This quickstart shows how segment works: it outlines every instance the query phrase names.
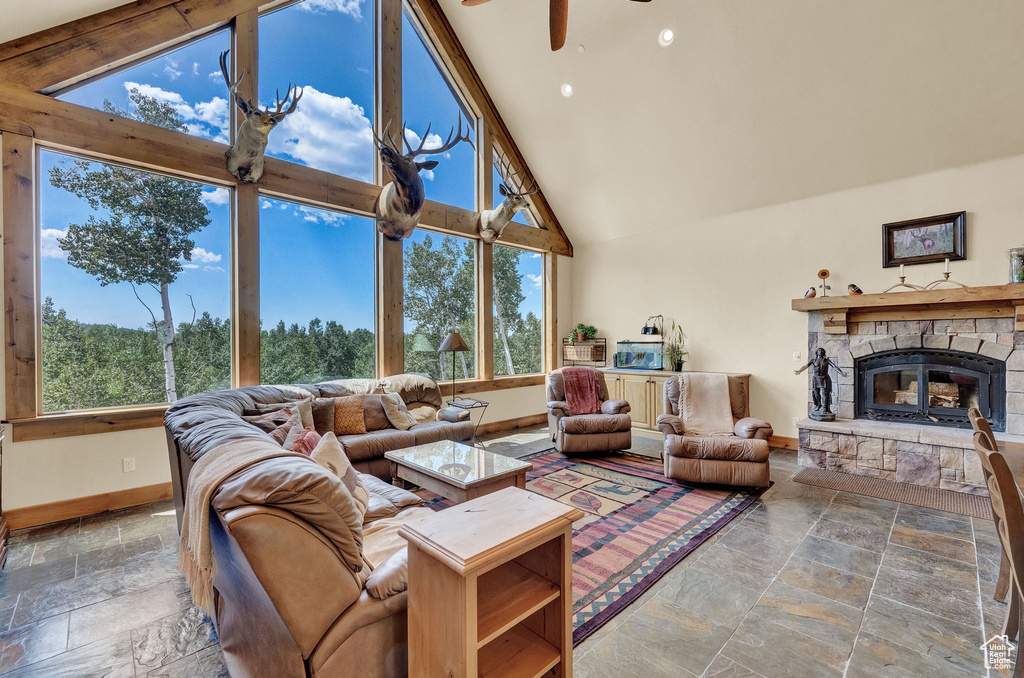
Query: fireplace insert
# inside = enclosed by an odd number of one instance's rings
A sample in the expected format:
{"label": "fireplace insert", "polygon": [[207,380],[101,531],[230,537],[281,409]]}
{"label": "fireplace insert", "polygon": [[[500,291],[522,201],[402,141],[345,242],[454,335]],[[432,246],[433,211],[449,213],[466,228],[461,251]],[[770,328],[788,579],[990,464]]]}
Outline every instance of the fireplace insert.
{"label": "fireplace insert", "polygon": [[1005,362],[977,354],[950,350],[922,349],[914,348],[882,352],[862,357],[855,361],[855,404],[857,417],[875,420],[911,422],[957,428],[971,428],[967,413],[970,407],[977,407],[997,431],[1005,431]]}

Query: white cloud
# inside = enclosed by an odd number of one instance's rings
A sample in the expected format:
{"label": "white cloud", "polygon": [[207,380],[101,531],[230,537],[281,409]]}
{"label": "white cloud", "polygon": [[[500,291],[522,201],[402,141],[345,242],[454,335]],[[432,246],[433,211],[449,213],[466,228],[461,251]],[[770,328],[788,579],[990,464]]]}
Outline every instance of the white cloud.
{"label": "white cloud", "polygon": [[207,251],[203,248],[196,247],[192,251],[190,260],[202,263],[216,263],[222,261],[222,255]]}
{"label": "white cloud", "polygon": [[366,181],[372,181],[373,143],[369,119],[365,116],[363,108],[355,104],[347,97],[340,97],[322,92],[310,86],[305,86],[300,104],[296,111],[284,119],[270,136],[268,150],[275,155],[285,154],[309,166]]}
{"label": "white cloud", "polygon": [[539,274],[530,274],[528,273],[524,275],[533,283],[534,288],[539,289],[542,287],[543,280],[543,276]]}
{"label": "white cloud", "polygon": [[196,264],[189,263],[185,263],[183,264],[182,265],[183,269],[197,269],[200,267]]}
{"label": "white cloud", "polygon": [[354,19],[358,20],[362,18],[361,5],[364,0],[305,0],[305,2],[300,3],[299,7],[307,11],[313,12],[322,11],[336,11],[350,16]]}
{"label": "white cloud", "polygon": [[209,101],[191,105],[181,94],[150,85],[128,81],[123,84],[126,90],[136,89],[145,96],[151,97],[162,103],[170,105],[188,125],[189,131],[202,137],[223,143],[228,143],[227,132],[229,113],[227,100],[220,97],[215,97]]}
{"label": "white cloud", "polygon": [[174,60],[169,60],[168,65],[164,66],[163,73],[166,75],[173,81],[182,75],[182,71],[178,67],[180,63]]}
{"label": "white cloud", "polygon": [[205,266],[204,265],[203,270],[207,271],[216,272],[223,272],[226,270],[225,269],[219,266]]}
{"label": "white cloud", "polygon": [[540,253],[533,253],[529,255],[529,258],[534,259],[542,258]]}
{"label": "white cloud", "polygon": [[57,241],[58,238],[66,237],[67,231],[58,229],[42,228],[41,231],[40,250],[42,258],[67,259],[67,253],[61,249]]}
{"label": "white cloud", "polygon": [[192,66],[192,72],[193,76],[198,76],[199,74],[199,64],[198,62],[194,62]]}
{"label": "white cloud", "polygon": [[[424,145],[424,149],[433,149],[440,148],[444,143],[443,139],[436,133],[431,133],[427,135]],[[406,128],[405,135],[408,143],[413,149],[419,146],[421,138],[415,131]],[[431,181],[435,178],[435,174],[433,170],[424,169],[420,171],[420,175],[424,180]],[[445,157],[451,157],[446,152]]]}
{"label": "white cloud", "polygon": [[301,216],[305,222],[328,224],[326,225],[338,226],[349,219],[349,215],[331,211],[323,210],[303,205],[297,205],[294,214],[296,216]]}
{"label": "white cloud", "polygon": [[201,198],[204,203],[208,205],[227,205],[230,199],[230,193],[227,188],[219,187],[209,191],[203,191],[201,194]]}
{"label": "white cloud", "polygon": [[260,205],[261,209],[268,209],[272,208],[272,203],[268,200],[263,199],[265,200],[261,200]]}
{"label": "white cloud", "polygon": [[215,81],[222,81],[223,77],[222,73],[219,71],[213,71],[208,74],[208,79]]}

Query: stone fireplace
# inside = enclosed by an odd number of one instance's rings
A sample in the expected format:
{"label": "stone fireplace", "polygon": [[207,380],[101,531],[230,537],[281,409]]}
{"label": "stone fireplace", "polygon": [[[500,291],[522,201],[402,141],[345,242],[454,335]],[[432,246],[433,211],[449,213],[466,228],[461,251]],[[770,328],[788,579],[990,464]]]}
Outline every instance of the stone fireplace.
{"label": "stone fireplace", "polygon": [[[976,494],[987,494],[966,411],[977,406],[990,421],[1000,440],[1024,441],[1024,285],[1008,286],[793,300],[794,309],[808,312],[808,355],[820,347],[847,373],[834,379],[836,422],[819,422],[808,418],[799,422],[799,460],[802,465]],[[808,413],[813,407],[808,393]]]}

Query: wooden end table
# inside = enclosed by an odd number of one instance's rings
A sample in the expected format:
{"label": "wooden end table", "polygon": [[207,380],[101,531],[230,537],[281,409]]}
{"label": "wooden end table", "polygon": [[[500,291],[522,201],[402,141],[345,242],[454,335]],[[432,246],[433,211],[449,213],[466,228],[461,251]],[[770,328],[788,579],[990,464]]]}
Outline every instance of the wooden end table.
{"label": "wooden end table", "polygon": [[406,523],[398,533],[408,541],[408,624],[409,678],[505,678],[572,677],[572,523],[584,515],[578,509],[518,488],[508,488]]}
{"label": "wooden end table", "polygon": [[533,468],[532,464],[453,441],[438,441],[400,450],[386,452],[385,456],[391,463],[391,474],[395,484],[407,482],[421,487],[455,502],[460,503],[509,487],[526,488],[526,473]]}

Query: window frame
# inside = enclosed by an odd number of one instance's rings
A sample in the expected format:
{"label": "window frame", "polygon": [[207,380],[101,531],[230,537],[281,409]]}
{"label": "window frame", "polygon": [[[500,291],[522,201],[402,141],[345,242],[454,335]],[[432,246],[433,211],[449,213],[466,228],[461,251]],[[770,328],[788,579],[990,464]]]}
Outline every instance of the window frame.
{"label": "window frame", "polygon": [[[264,178],[256,185],[239,184],[223,167],[224,144],[120,118],[51,97],[104,75],[148,61],[226,28],[230,31],[232,76],[244,69],[254,76],[243,84],[257,91],[258,16],[292,3],[261,5],[253,0],[194,10],[186,27],[174,6],[124,6],[0,46],[0,65],[11,80],[0,85],[6,106],[0,112],[0,152],[3,158],[4,290],[6,299],[5,414],[16,442],[160,426],[167,403],[42,414],[38,196],[39,148],[231,189],[231,370],[233,387],[259,383],[259,200],[262,195],[318,208],[373,218],[382,180],[367,183],[268,156]],[[401,20],[405,11],[459,102],[475,114],[477,209],[490,208],[491,163],[486,162],[495,143],[512,150],[519,166],[527,167],[436,0],[371,0],[376,40],[375,108],[391,102],[391,115],[401,114],[401,67],[396,70],[385,48],[401,41]],[[542,384],[543,375],[493,376],[490,247],[476,234],[476,212],[428,200],[419,228],[477,240],[477,378],[458,382],[459,394]],[[572,248],[542,195],[537,195],[541,228],[511,223],[499,243],[542,253],[545,262],[544,303],[545,370],[555,367],[557,255],[572,256]],[[378,376],[397,373],[388,367],[386,333],[404,329],[404,315],[381,313],[382,303],[395,297],[394,253],[401,253],[401,242],[389,241],[378,234],[375,260],[377,308],[375,329]],[[231,107],[231,137],[240,122],[236,107]],[[373,116],[378,131],[387,123],[384,115]],[[403,293],[400,258],[397,294]]]}

